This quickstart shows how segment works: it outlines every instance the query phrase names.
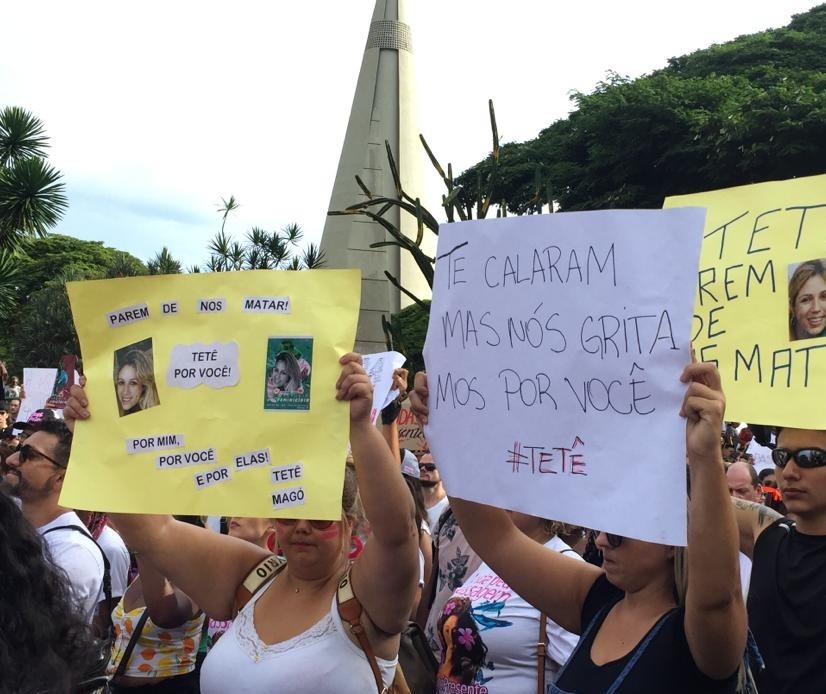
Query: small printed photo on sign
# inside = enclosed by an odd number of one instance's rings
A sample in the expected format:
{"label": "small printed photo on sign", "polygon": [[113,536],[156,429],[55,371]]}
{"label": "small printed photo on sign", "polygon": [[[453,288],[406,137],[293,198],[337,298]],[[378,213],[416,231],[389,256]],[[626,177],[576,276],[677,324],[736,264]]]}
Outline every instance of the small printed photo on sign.
{"label": "small printed photo on sign", "polygon": [[788,311],[789,337],[791,341],[826,337],[826,258],[817,258],[789,265],[789,279],[788,292],[789,296]]}
{"label": "small printed photo on sign", "polygon": [[152,338],[146,338],[140,341],[118,349],[114,353],[114,385],[116,394],[118,411],[121,417],[154,407],[160,404],[154,371],[154,363]]}
{"label": "small printed photo on sign", "polygon": [[313,338],[281,337],[273,337],[268,340],[265,375],[264,394],[264,410],[286,410],[301,411],[310,409],[310,399]]}

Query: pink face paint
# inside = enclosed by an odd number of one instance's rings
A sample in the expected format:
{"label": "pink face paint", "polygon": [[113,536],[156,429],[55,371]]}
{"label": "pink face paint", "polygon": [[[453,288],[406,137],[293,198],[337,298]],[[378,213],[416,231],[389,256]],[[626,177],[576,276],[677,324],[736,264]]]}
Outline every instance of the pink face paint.
{"label": "pink face paint", "polygon": [[317,530],[320,537],[324,539],[331,539],[336,538],[339,534],[339,522],[334,522],[329,528],[322,530]]}

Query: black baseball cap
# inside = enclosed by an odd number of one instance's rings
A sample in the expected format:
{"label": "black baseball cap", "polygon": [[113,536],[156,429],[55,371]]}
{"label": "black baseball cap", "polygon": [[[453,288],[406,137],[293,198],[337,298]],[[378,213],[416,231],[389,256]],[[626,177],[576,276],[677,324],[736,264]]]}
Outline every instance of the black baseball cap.
{"label": "black baseball cap", "polygon": [[45,421],[54,421],[58,419],[53,410],[44,408],[36,410],[30,415],[27,421],[17,421],[12,426],[13,429],[24,430],[29,427]]}

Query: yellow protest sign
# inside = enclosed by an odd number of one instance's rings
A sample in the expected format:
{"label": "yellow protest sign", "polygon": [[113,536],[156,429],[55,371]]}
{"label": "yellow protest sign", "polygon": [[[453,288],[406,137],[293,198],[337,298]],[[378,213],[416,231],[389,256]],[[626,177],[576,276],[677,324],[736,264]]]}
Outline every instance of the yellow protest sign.
{"label": "yellow protest sign", "polygon": [[335,400],[335,384],[341,371],[337,359],[353,347],[360,297],[360,273],[350,270],[260,271],[175,275],[68,283],[68,291],[82,351],[92,418],[77,425],[61,503],[69,507],[104,511],[330,519],[340,518],[344,460],[347,451],[349,412],[347,405]]}
{"label": "yellow protest sign", "polygon": [[699,360],[718,362],[727,398],[726,419],[803,428],[826,429],[826,407],[822,404],[826,386],[826,176],[818,176],[667,198],[663,207],[703,206],[708,209],[700,262],[692,337]]}

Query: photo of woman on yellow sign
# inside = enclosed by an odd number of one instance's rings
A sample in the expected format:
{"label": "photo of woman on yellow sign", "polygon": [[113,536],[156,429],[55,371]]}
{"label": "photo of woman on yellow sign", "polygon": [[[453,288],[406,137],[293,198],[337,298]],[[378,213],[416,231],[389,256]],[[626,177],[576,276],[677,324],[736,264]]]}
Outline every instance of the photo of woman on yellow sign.
{"label": "photo of woman on yellow sign", "polygon": [[310,391],[312,348],[312,338],[270,338],[268,342],[264,410],[308,410],[310,406]]}
{"label": "photo of woman on yellow sign", "polygon": [[126,416],[159,405],[160,401],[155,382],[153,359],[152,339],[148,338],[117,350],[114,356],[114,380],[119,416]]}
{"label": "photo of woman on yellow sign", "polygon": [[790,268],[794,268],[789,281],[789,320],[790,340],[796,340],[826,337],[826,259],[812,259]]}

